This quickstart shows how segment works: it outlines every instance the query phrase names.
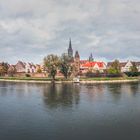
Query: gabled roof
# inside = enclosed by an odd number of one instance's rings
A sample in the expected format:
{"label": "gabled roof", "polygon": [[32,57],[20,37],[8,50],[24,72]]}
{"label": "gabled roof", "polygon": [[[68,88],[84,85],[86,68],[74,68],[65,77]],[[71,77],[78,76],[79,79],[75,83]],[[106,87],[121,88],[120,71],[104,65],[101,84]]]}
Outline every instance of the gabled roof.
{"label": "gabled roof", "polygon": [[19,62],[15,65],[18,66],[16,65],[21,65],[24,69],[25,67],[25,63],[21,61],[17,61]]}
{"label": "gabled roof", "polygon": [[131,63],[135,63],[136,66],[140,66],[140,62],[133,62]]}
{"label": "gabled roof", "polygon": [[124,66],[128,63],[126,62],[121,62],[120,65],[120,67],[126,67]]}
{"label": "gabled roof", "polygon": [[81,63],[81,67],[89,67],[87,68],[94,67],[96,64],[99,68],[103,68],[105,64],[104,62],[92,62],[86,61],[86,63],[82,64]]}

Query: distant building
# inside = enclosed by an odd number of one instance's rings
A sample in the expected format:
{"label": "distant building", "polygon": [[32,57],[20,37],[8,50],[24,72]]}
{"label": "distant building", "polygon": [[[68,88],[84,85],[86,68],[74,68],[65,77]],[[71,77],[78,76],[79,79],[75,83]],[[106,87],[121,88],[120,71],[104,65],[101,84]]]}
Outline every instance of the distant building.
{"label": "distant building", "polygon": [[21,61],[18,61],[16,65],[15,66],[17,73],[25,73],[26,69],[25,68],[25,63]]}
{"label": "distant building", "polygon": [[121,71],[122,72],[127,72],[131,71],[131,67],[133,66],[133,62],[135,64],[139,72],[140,72],[140,62],[126,61],[128,62],[120,63]]}
{"label": "distant building", "polygon": [[15,65],[16,71],[18,73],[35,73],[36,71],[36,65],[32,64],[34,63],[28,63],[30,62],[26,63],[21,61],[17,61],[19,62]]}
{"label": "distant building", "polygon": [[78,51],[76,51],[74,59],[75,72],[76,76],[80,71],[80,56]]}
{"label": "distant building", "polygon": [[80,55],[78,51],[75,52],[75,56],[73,58],[73,51],[72,47],[71,38],[69,42],[68,55],[71,59],[72,58],[73,61],[70,63],[73,63],[74,69],[74,75],[79,75],[77,74],[83,73],[83,74],[88,72],[89,70],[93,72],[96,72],[98,70],[100,72],[104,72],[104,71],[106,68],[106,64],[103,62],[94,62],[93,56],[92,53],[90,55],[88,60],[80,60]]}
{"label": "distant building", "polygon": [[33,63],[29,63],[29,62],[25,64],[25,72],[28,73],[35,73],[36,71],[36,67]]}
{"label": "distant building", "polygon": [[92,62],[94,61],[92,53],[91,53],[89,57],[89,61]]}
{"label": "distant building", "polygon": [[88,72],[89,71],[93,72],[93,73],[98,71],[102,73],[104,72],[105,69],[106,71],[106,64],[103,62],[92,62],[84,60],[81,60],[83,61],[79,61],[81,62],[80,65],[80,70],[82,74],[83,72],[83,74]]}
{"label": "distant building", "polygon": [[[134,62],[136,66],[139,72],[140,72],[140,62],[135,62],[128,60],[130,61],[124,62],[120,62],[120,66],[121,72],[130,72],[131,70],[131,68],[133,65]],[[111,66],[113,62],[108,62],[107,64],[107,68],[108,70]]]}

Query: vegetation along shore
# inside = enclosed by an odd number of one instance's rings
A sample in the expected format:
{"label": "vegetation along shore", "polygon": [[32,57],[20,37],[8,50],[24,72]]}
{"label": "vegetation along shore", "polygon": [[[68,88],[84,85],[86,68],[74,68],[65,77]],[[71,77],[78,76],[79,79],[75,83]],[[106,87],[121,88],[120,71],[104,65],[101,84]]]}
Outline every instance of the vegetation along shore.
{"label": "vegetation along shore", "polygon": [[[81,78],[79,82],[84,84],[85,83],[113,83],[128,82],[136,82],[140,81],[140,78],[136,77],[128,77],[124,78],[120,77],[118,79],[118,77],[116,78]],[[50,78],[39,78],[23,77],[0,77],[0,81],[15,82],[20,82],[35,83],[52,83],[52,79]],[[73,79],[67,79],[67,80],[63,78],[56,78],[55,81],[55,83],[72,83],[74,82]]]}

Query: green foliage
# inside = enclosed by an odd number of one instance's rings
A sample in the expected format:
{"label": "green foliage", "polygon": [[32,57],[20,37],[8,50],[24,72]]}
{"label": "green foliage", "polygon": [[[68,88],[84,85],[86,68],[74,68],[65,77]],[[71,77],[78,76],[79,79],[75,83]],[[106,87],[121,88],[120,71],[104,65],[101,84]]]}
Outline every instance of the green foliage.
{"label": "green foliage", "polygon": [[31,75],[29,74],[25,74],[26,77],[31,77]]}
{"label": "green foliage", "polygon": [[118,70],[114,68],[113,69],[112,67],[108,69],[108,73],[111,74],[118,74]]}
{"label": "green foliage", "polygon": [[60,71],[64,76],[66,79],[71,75],[73,69],[71,63],[70,64],[70,59],[68,55],[64,54],[61,56],[60,62],[60,66],[58,67],[60,67]]}
{"label": "green foliage", "polygon": [[54,80],[57,73],[58,68],[60,63],[60,60],[58,56],[56,55],[50,54],[52,55],[48,55],[48,56],[44,58],[44,64],[46,67],[48,72],[51,76],[53,79]]}
{"label": "green foliage", "polygon": [[120,64],[118,60],[115,60],[112,64],[110,68],[108,70],[108,74],[120,74],[121,72]]}
{"label": "green foliage", "polygon": [[125,74],[129,77],[135,77],[140,76],[140,72],[125,72]]}

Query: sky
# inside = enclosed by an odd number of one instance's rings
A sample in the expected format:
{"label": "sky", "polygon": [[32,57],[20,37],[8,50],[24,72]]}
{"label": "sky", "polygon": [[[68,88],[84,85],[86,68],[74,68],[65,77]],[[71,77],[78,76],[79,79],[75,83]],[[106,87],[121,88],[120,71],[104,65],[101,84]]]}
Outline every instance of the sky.
{"label": "sky", "polygon": [[67,52],[68,47],[69,43],[69,38],[71,38],[74,51],[78,50],[80,54],[81,59],[88,59],[90,53],[93,53],[93,57],[98,61],[111,61],[115,59],[118,59],[122,61],[132,60],[139,61],[140,59],[140,0],[0,0],[0,61],[5,61],[14,64],[19,60],[27,62],[41,63],[44,57],[51,53],[59,55],[63,53]]}

